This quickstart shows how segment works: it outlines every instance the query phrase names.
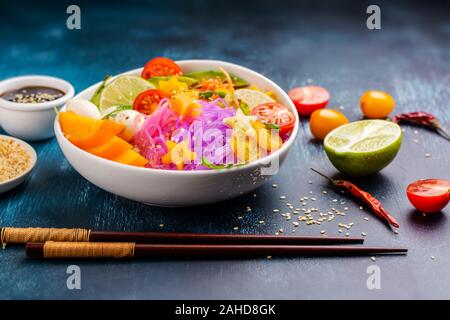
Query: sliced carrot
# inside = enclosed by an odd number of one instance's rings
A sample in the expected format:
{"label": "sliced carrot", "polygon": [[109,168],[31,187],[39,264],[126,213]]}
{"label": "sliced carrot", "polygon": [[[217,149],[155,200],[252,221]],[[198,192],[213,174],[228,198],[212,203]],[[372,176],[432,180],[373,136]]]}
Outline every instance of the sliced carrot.
{"label": "sliced carrot", "polygon": [[128,150],[114,159],[112,159],[113,161],[125,164],[137,166],[144,166],[148,161],[138,153],[136,151],[132,150]]}
{"label": "sliced carrot", "polygon": [[59,119],[62,130],[67,139],[77,146],[83,149],[89,149],[105,143],[113,137],[119,134],[124,129],[124,125],[115,122],[110,120],[99,120],[77,115],[72,112],[61,112],[59,115]]}
{"label": "sliced carrot", "polygon": [[117,157],[127,151],[132,149],[132,145],[127,142],[123,139],[115,136],[109,140],[105,143],[93,148],[85,150],[97,156],[107,159],[112,159]]}

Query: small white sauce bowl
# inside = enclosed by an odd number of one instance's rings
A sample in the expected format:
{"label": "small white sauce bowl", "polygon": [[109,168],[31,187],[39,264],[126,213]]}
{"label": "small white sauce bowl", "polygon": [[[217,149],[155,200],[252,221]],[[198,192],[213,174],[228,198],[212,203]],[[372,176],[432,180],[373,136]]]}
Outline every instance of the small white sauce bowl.
{"label": "small white sauce bowl", "polygon": [[12,137],[4,135],[0,135],[0,138],[9,139],[16,141],[20,146],[28,152],[30,159],[29,167],[23,172],[20,175],[6,181],[0,182],[0,194],[4,192],[8,191],[12,189],[20,184],[25,181],[35,166],[37,159],[37,155],[34,149],[30,145],[23,141],[19,139]]}
{"label": "small white sauce bowl", "polygon": [[54,88],[64,92],[64,96],[52,101],[41,103],[18,103],[9,101],[0,97],[0,124],[5,131],[12,136],[29,141],[34,141],[47,139],[54,136],[53,123],[55,116],[55,108],[60,109],[70,99],[74,96],[74,89],[72,85],[66,81],[55,77],[34,75],[30,75],[11,78],[0,82],[0,95],[10,91],[19,89],[25,87],[38,86]]}

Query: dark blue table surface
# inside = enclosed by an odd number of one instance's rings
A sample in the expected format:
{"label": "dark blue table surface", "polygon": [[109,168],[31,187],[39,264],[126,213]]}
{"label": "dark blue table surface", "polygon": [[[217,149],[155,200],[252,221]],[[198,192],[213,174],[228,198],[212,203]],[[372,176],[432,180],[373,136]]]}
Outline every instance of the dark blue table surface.
{"label": "dark blue table surface", "polygon": [[[97,230],[209,232],[214,233],[273,233],[282,227],[288,235],[293,228],[292,222],[271,211],[276,208],[284,212],[287,201],[299,206],[299,197],[315,194],[317,206],[324,211],[333,206],[349,208],[347,216],[319,226],[299,226],[295,234],[319,235],[322,229],[329,235],[338,235],[338,222],[355,222],[350,235],[367,234],[367,245],[405,246],[411,249],[407,256],[382,256],[374,262],[368,257],[338,258],[285,258],[236,260],[130,261],[89,262],[83,261],[38,261],[25,259],[23,247],[10,247],[0,252],[0,298],[79,299],[100,298],[201,299],[220,298],[286,299],[387,298],[450,298],[450,224],[448,207],[442,214],[424,217],[411,207],[405,195],[406,184],[420,178],[437,177],[450,179],[449,143],[431,131],[405,126],[403,145],[395,161],[378,175],[357,182],[383,200],[387,209],[399,220],[401,227],[397,236],[367,211],[327,186],[323,180],[308,170],[313,165],[330,174],[336,173],[324,154],[321,145],[312,140],[307,121],[303,120],[295,145],[286,163],[272,181],[280,186],[275,190],[269,183],[252,193],[228,202],[202,207],[175,209],[150,207],[112,195],[92,185],[72,169],[62,154],[55,140],[33,143],[38,153],[38,164],[27,182],[14,190],[0,195],[0,226],[84,227]],[[78,92],[109,74],[114,74],[142,66],[152,56],[167,56],[173,59],[219,59],[244,65],[264,74],[286,89],[311,83],[324,86],[332,92],[329,108],[340,108],[352,120],[360,119],[359,98],[368,88],[389,91],[397,101],[396,113],[423,109],[435,113],[449,128],[450,70],[450,35],[449,6],[441,2],[429,2],[422,6],[408,2],[382,4],[382,30],[370,31],[365,27],[367,3],[353,2],[299,5],[294,2],[248,2],[244,3],[187,1],[127,2],[126,6],[108,2],[94,4],[81,2],[82,30],[69,31],[66,27],[66,8],[69,3],[21,2],[0,1],[0,79],[26,74],[46,74],[61,77],[71,82]],[[68,290],[66,269],[71,263],[81,267],[81,290]],[[366,269],[371,265],[378,265],[381,271],[381,290],[368,290]],[[346,201],[344,205],[333,203],[333,199]],[[288,197],[285,202],[279,200],[280,195]]]}

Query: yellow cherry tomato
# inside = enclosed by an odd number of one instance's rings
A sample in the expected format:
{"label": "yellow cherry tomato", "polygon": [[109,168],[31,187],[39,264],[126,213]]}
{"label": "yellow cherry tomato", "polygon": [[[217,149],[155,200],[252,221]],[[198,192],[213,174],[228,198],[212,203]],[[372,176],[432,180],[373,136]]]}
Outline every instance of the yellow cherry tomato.
{"label": "yellow cherry tomato", "polygon": [[395,102],[392,96],[385,92],[373,90],[374,91],[368,91],[363,94],[361,98],[361,109],[364,116],[371,119],[383,119],[387,117],[391,113],[395,106]]}
{"label": "yellow cherry tomato", "polygon": [[310,120],[310,128],[312,135],[318,139],[323,140],[327,134],[336,128],[340,126],[349,122],[345,115],[338,111],[329,109],[319,109],[314,111],[311,115]]}

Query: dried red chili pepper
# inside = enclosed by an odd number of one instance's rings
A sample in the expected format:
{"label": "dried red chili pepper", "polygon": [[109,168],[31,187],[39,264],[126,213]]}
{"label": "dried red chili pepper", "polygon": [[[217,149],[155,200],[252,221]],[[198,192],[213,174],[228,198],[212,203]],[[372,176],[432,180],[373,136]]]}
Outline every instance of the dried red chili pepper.
{"label": "dried red chili pepper", "polygon": [[435,130],[441,135],[448,140],[450,140],[450,135],[444,130],[439,121],[435,116],[431,114],[426,112],[419,111],[415,112],[399,114],[393,117],[392,121],[396,123],[404,122],[424,126]]}
{"label": "dried red chili pepper", "polygon": [[380,218],[394,227],[398,229],[399,225],[398,222],[383,208],[381,202],[370,194],[362,190],[354,184],[348,181],[344,180],[339,180],[333,179],[318,171],[312,168],[310,169],[327,179],[335,186],[342,189],[347,191],[355,197],[361,200],[370,207],[372,211]]}

